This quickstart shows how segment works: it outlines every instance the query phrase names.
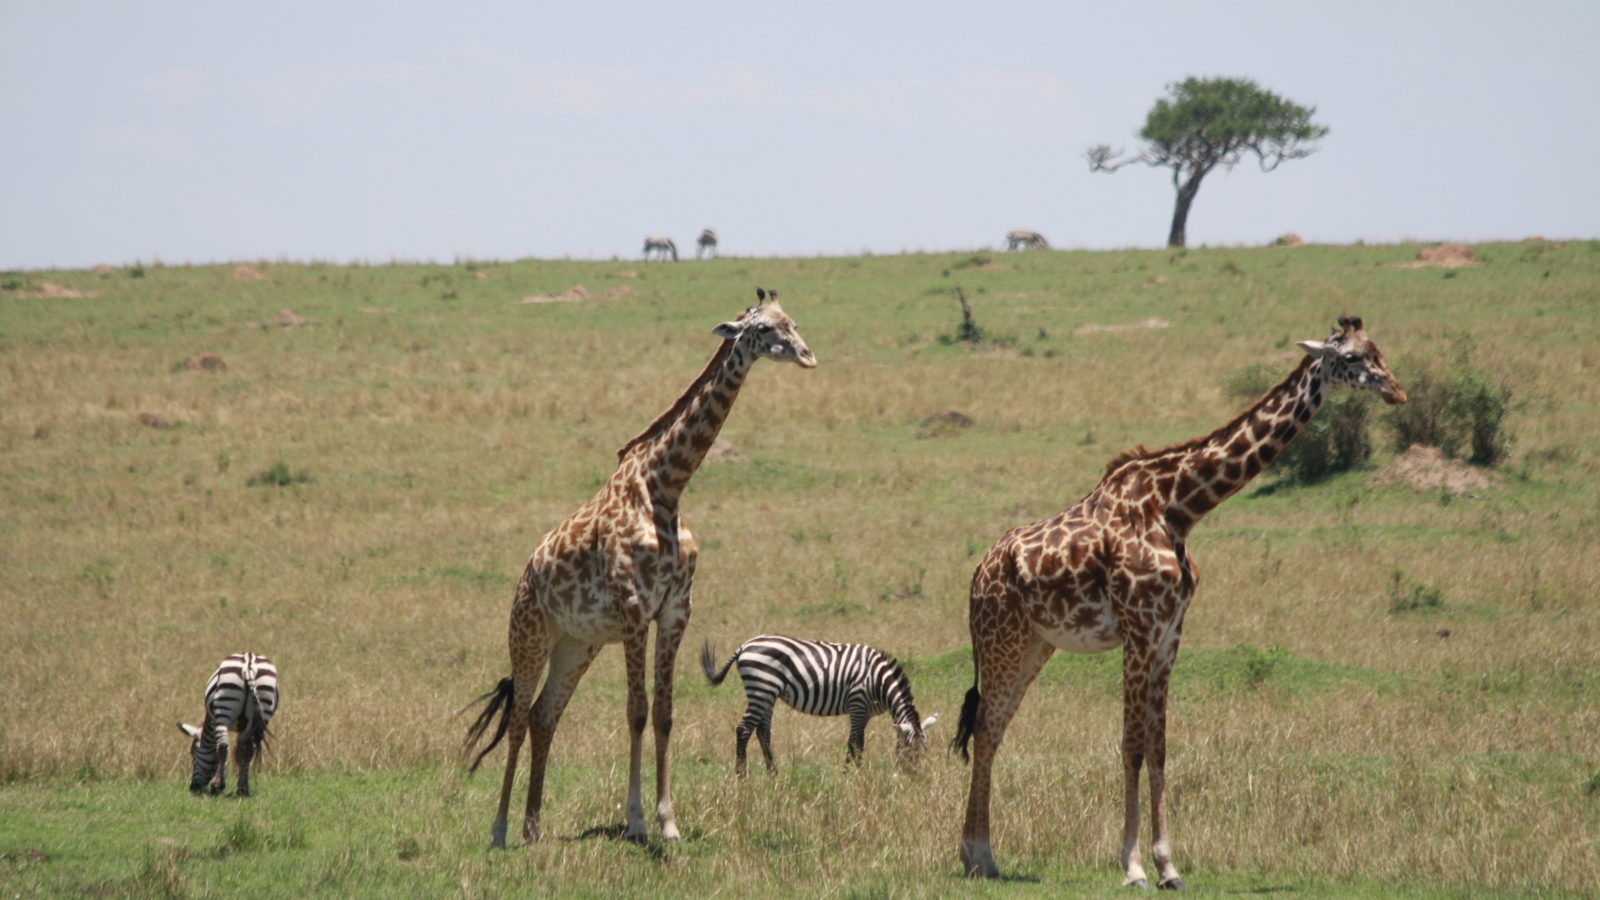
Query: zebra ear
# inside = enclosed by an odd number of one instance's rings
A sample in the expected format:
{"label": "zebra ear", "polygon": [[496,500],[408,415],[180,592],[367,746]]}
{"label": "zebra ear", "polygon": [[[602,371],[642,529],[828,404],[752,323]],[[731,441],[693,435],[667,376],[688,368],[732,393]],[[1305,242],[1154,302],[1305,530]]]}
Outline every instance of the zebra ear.
{"label": "zebra ear", "polygon": [[202,733],[201,729],[195,726],[179,722],[178,726],[181,731],[193,739],[200,737]]}
{"label": "zebra ear", "polygon": [[910,737],[914,736],[915,732],[912,725],[909,723],[900,723],[899,727],[906,736]]}
{"label": "zebra ear", "polygon": [[921,727],[924,731],[934,724],[935,724],[938,718],[938,713],[931,715],[921,723]]}

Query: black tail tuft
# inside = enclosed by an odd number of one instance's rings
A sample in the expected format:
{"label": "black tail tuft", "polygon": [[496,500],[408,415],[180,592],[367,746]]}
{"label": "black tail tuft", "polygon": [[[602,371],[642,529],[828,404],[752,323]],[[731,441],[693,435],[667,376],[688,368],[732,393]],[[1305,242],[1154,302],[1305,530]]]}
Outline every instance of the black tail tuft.
{"label": "black tail tuft", "polygon": [[484,758],[502,739],[506,733],[514,696],[514,680],[510,677],[502,679],[494,689],[480,696],[465,706],[461,711],[488,700],[488,705],[468,729],[462,753],[469,753],[480,740],[497,713],[500,713],[500,720],[492,740],[476,757],[469,768],[469,772],[475,772]]}
{"label": "black tail tuft", "polygon": [[729,659],[727,664],[719,671],[715,668],[715,658],[712,644],[708,641],[703,645],[700,658],[703,671],[711,686],[717,686],[722,683],[737,657],[737,653]]}
{"label": "black tail tuft", "polygon": [[956,733],[950,744],[951,752],[959,754],[964,762],[970,762],[968,744],[972,736],[976,723],[980,694],[976,683],[966,694],[961,711]]}

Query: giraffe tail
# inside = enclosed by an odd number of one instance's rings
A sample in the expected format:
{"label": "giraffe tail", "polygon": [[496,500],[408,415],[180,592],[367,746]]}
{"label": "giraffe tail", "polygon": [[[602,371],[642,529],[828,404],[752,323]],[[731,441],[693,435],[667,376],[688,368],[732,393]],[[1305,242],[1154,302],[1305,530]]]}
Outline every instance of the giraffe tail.
{"label": "giraffe tail", "polygon": [[700,659],[703,671],[711,686],[718,686],[723,682],[729,670],[738,656],[737,651],[719,671],[715,667],[715,661],[714,652],[711,644],[708,640],[702,647]]}
{"label": "giraffe tail", "polygon": [[514,695],[514,680],[510,677],[501,679],[496,688],[480,696],[459,710],[458,714],[488,699],[488,705],[468,729],[463,748],[463,754],[470,753],[499,712],[500,719],[492,741],[476,756],[469,769],[469,773],[475,771],[489,752],[493,750],[506,734]]}
{"label": "giraffe tail", "polygon": [[962,707],[955,736],[950,743],[950,752],[959,754],[964,762],[970,762],[968,744],[973,734],[976,724],[980,694],[976,682],[966,695]]}

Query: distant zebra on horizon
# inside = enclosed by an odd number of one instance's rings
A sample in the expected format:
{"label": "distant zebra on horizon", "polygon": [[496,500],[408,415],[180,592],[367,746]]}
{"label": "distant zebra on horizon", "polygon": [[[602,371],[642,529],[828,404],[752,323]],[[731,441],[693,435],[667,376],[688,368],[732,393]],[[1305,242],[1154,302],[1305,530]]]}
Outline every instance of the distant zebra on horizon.
{"label": "distant zebra on horizon", "polygon": [[704,228],[697,239],[697,247],[696,258],[700,259],[705,254],[715,258],[718,254],[718,238],[716,232],[710,228]]}
{"label": "distant zebra on horizon", "polygon": [[652,235],[645,238],[643,248],[643,255],[645,259],[649,259],[653,251],[658,259],[665,260],[669,254],[672,261],[678,261],[678,253],[674,242],[670,237],[656,236]]}
{"label": "distant zebra on horizon", "polygon": [[202,727],[179,723],[177,727],[192,738],[191,751],[193,771],[189,787],[192,793],[199,794],[207,790],[214,796],[225,791],[229,730],[239,733],[239,742],[233,753],[238,769],[238,797],[249,797],[249,768],[251,761],[266,742],[268,725],[276,710],[280,699],[277,669],[269,658],[252,653],[238,653],[224,659],[207,682],[204,696],[205,716]]}
{"label": "distant zebra on horizon", "polygon": [[1008,232],[1006,236],[1007,244],[1007,250],[1030,249],[1049,249],[1049,245],[1043,235],[1037,232],[1024,230],[1013,230]]}
{"label": "distant zebra on horizon", "polygon": [[757,735],[769,772],[777,773],[771,750],[771,725],[774,703],[779,698],[798,711],[816,716],[850,715],[847,760],[859,763],[863,748],[868,719],[887,710],[897,727],[897,753],[917,754],[928,744],[924,730],[936,722],[937,714],[919,722],[908,679],[895,659],[870,646],[799,639],[781,635],[762,635],[745,641],[718,672],[710,642],[702,647],[701,664],[710,685],[720,685],[731,667],[737,666],[747,697],[747,709],[736,730],[736,775],[746,776],[746,751],[750,734]]}

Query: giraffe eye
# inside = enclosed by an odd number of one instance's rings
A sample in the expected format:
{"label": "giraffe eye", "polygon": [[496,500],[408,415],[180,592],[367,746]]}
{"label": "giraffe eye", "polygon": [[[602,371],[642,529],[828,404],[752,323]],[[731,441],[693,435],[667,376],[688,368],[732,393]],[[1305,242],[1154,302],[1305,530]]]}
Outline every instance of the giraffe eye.
{"label": "giraffe eye", "polygon": [[1357,355],[1353,352],[1347,351],[1340,355],[1345,362],[1355,362],[1357,359]]}
{"label": "giraffe eye", "polygon": [[763,324],[757,327],[758,333],[765,334],[769,333],[773,330],[773,326],[769,324]]}

